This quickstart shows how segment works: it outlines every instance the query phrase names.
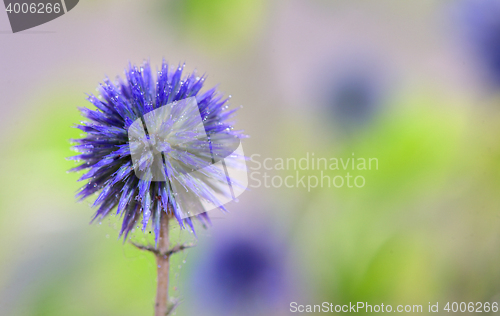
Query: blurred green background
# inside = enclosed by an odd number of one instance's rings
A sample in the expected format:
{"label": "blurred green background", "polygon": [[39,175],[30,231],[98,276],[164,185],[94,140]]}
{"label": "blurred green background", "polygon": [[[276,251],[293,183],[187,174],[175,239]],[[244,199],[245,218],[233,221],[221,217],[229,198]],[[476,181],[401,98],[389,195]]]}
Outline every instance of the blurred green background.
{"label": "blurred green background", "polygon": [[[471,1],[419,1],[237,0],[101,1],[82,0],[69,14],[34,29],[10,35],[6,12],[0,13],[1,172],[0,189],[0,316],[153,315],[156,269],[153,257],[117,239],[119,219],[113,218],[91,226],[91,201],[76,202],[78,175],[66,173],[73,165],[69,140],[81,134],[71,126],[82,120],[76,107],[87,106],[84,93],[92,93],[105,76],[121,75],[129,61],[138,65],[145,59],[158,66],[163,58],[172,64],[186,62],[186,70],[209,74],[206,88],[219,84],[219,90],[232,96],[231,106],[241,106],[236,125],[252,137],[244,141],[245,155],[263,158],[301,159],[308,154],[328,158],[378,158],[378,170],[351,171],[367,180],[363,188],[252,187],[235,203],[229,204],[230,215],[212,210],[213,226],[205,229],[197,225],[197,238],[172,223],[173,240],[195,240],[198,246],[173,258],[171,293],[183,301],[176,315],[288,315],[290,302],[305,304],[364,302],[375,304],[422,304],[425,312],[429,302],[500,302],[500,95],[500,14],[499,5],[487,11]],[[251,170],[255,178],[296,175],[294,170]],[[303,176],[320,176],[320,170],[299,170]],[[330,177],[347,174],[342,170],[323,170]],[[134,238],[144,242],[151,238],[136,231]]]}

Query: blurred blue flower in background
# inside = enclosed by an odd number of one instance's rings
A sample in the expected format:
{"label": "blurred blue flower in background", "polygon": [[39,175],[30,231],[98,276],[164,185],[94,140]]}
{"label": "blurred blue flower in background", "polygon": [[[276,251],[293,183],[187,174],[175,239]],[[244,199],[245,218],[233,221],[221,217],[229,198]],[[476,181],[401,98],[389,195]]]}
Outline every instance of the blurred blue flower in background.
{"label": "blurred blue flower in background", "polygon": [[484,69],[490,78],[492,82],[496,87],[500,87],[500,0],[477,1],[465,0],[460,8],[460,17],[465,28],[468,39],[483,66],[484,64]]}
{"label": "blurred blue flower in background", "polygon": [[288,305],[284,301],[288,288],[285,284],[287,279],[286,274],[285,260],[283,247],[277,241],[275,236],[254,229],[243,231],[231,231],[214,239],[212,246],[197,265],[194,281],[199,301],[205,315],[212,313],[218,315],[263,315],[264,311],[266,315],[271,315],[269,311],[277,311]]}
{"label": "blurred blue flower in background", "polygon": [[325,111],[329,117],[333,117],[337,126],[342,130],[348,132],[362,126],[368,125],[380,111],[387,96],[387,77],[384,72],[375,70],[371,63],[357,61],[348,63],[348,65],[340,68],[336,67],[330,72],[335,75],[326,75],[320,93]]}
{"label": "blurred blue flower in background", "polygon": [[328,93],[330,110],[335,117],[342,123],[362,123],[367,121],[373,114],[380,100],[379,90],[375,82],[368,76],[356,73],[348,74],[336,83]]}

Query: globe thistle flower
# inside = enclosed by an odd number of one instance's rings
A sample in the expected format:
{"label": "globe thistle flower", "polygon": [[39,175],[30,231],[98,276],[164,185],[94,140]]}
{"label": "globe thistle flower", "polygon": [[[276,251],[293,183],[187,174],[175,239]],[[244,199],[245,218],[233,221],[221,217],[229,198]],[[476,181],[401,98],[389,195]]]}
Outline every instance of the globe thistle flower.
{"label": "globe thistle flower", "polygon": [[97,207],[93,220],[106,218],[116,207],[116,215],[124,217],[120,233],[125,240],[132,229],[141,221],[143,231],[151,223],[155,236],[155,247],[133,244],[141,249],[151,251],[156,257],[158,276],[155,315],[162,316],[169,315],[177,305],[168,299],[169,256],[191,245],[177,245],[170,248],[168,235],[170,218],[176,218],[181,228],[188,226],[194,232],[192,217],[197,217],[203,224],[210,223],[206,211],[215,208],[225,209],[223,205],[237,196],[246,188],[246,169],[240,139],[244,136],[241,131],[234,130],[229,120],[236,110],[228,110],[227,100],[213,88],[204,93],[200,93],[206,77],[197,77],[194,73],[183,76],[183,65],[171,70],[164,61],[155,80],[148,61],[140,68],[130,65],[125,73],[127,79],[112,83],[108,78],[99,87],[100,96],[89,95],[88,99],[97,109],[80,108],[81,114],[89,120],[75,126],[87,134],[81,138],[73,140],[75,149],[81,153],[70,159],[84,162],[71,171],[86,170],[79,180],[87,182],[77,194],[81,200],[98,193],[92,206]]}
{"label": "globe thistle flower", "polygon": [[[229,120],[236,110],[228,110],[227,100],[213,88],[200,94],[206,76],[198,77],[194,73],[183,76],[183,65],[171,70],[164,60],[155,80],[148,61],[140,68],[130,65],[125,72],[125,80],[120,79],[114,84],[107,77],[98,89],[100,96],[88,95],[88,99],[97,109],[80,108],[81,114],[89,120],[75,126],[87,134],[81,138],[73,140],[75,149],[81,153],[70,159],[84,162],[70,171],[86,170],[79,180],[87,182],[77,194],[77,198],[84,199],[99,193],[92,206],[97,207],[93,220],[100,220],[111,214],[116,207],[116,214],[123,217],[120,235],[125,239],[141,219],[142,230],[151,222],[157,243],[160,235],[160,219],[162,211],[176,218],[181,228],[189,227],[194,231],[192,216],[184,216],[190,211],[183,209],[172,183],[176,183],[192,195],[185,198],[196,198],[207,201],[224,210],[224,201],[217,200],[215,183],[229,180],[225,174],[215,167],[214,163],[232,153],[240,139],[244,136],[241,131],[234,130]],[[201,209],[194,213],[204,225],[210,222],[206,213]],[[189,177],[188,172],[198,171],[203,177],[213,180],[211,182]],[[155,179],[155,168],[167,174],[169,178]],[[151,155],[155,152],[163,153],[163,163]],[[143,128],[143,122],[150,134],[141,134],[138,128]],[[163,114],[162,121],[152,126],[148,120],[160,119]],[[138,135],[142,135],[142,139],[137,139]]]}

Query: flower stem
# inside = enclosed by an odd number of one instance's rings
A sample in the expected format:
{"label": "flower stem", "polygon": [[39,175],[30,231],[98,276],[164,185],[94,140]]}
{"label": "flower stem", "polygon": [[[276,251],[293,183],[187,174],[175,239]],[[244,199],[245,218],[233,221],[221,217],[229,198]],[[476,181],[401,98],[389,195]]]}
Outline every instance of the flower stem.
{"label": "flower stem", "polygon": [[168,226],[169,222],[169,216],[166,212],[162,212],[160,222],[160,235],[158,243],[158,253],[156,253],[157,271],[157,291],[155,307],[155,316],[166,316],[169,311],[170,304],[168,296],[169,278],[169,255],[165,255],[169,250],[169,235],[168,237],[169,230]]}
{"label": "flower stem", "polygon": [[168,297],[169,277],[169,257],[174,254],[195,246],[194,243],[177,244],[169,249],[169,225],[168,227],[170,216],[166,213],[162,213],[160,220],[160,234],[157,247],[150,245],[143,245],[131,242],[132,245],[141,250],[150,252],[155,255],[157,266],[157,291],[155,307],[155,316],[168,316],[177,308],[181,301],[176,299],[171,299]]}

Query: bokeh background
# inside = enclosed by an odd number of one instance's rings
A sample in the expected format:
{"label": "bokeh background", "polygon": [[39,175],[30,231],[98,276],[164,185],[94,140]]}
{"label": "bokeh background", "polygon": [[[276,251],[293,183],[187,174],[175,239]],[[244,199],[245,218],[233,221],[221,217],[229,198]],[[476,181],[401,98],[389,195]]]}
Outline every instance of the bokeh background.
{"label": "bokeh background", "polygon": [[[198,246],[173,258],[171,294],[183,301],[176,315],[288,315],[290,301],[305,304],[364,302],[375,304],[422,304],[425,311],[429,302],[500,302],[500,1],[296,0],[168,0],[157,1],[83,0],[69,14],[33,29],[12,35],[5,11],[0,9],[0,149],[0,316],[152,315],[156,275],[154,257],[118,240],[117,217],[89,226],[93,212],[88,201],[77,203],[74,196],[79,187],[78,175],[65,172],[74,166],[69,140],[80,135],[72,126],[81,120],[77,107],[86,106],[85,93],[92,93],[105,76],[121,75],[129,62],[140,64],[145,58],[159,66],[163,57],[173,65],[186,62],[186,69],[208,74],[207,87],[218,84],[220,90],[231,96],[232,107],[243,105],[236,125],[252,137],[244,141],[245,154],[267,158],[301,158],[313,153],[318,157],[376,157],[380,163],[377,170],[359,172],[367,179],[364,188],[252,188],[229,207],[230,214],[212,211],[213,227],[197,227],[198,238],[172,224],[173,240],[194,240]],[[288,176],[295,170],[269,170],[268,175]],[[327,171],[330,176],[345,175],[345,171]],[[149,237],[137,232],[133,237],[144,241]],[[318,171],[301,171],[304,176]]]}

